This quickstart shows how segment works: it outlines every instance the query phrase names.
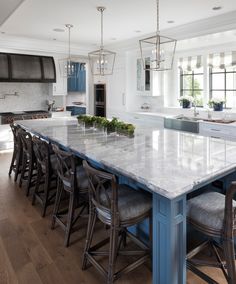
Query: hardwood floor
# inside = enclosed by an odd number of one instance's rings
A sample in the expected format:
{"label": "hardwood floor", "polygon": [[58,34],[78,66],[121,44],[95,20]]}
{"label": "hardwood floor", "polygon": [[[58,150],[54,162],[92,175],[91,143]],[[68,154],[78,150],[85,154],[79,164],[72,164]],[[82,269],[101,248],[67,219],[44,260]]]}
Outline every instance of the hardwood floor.
{"label": "hardwood floor", "polygon": [[[13,284],[17,283],[30,284],[43,284],[64,284],[68,283],[87,284],[101,284],[105,281],[96,270],[92,267],[83,272],[81,269],[81,260],[85,238],[86,228],[86,219],[78,232],[72,234],[71,245],[68,249],[63,246],[64,232],[58,228],[53,231],[50,229],[51,219],[49,211],[45,218],[41,218],[39,207],[31,205],[31,197],[27,198],[23,189],[19,188],[12,178],[8,178],[8,170],[12,153],[0,153],[0,284]],[[116,284],[151,284],[151,272],[148,264],[143,266],[118,280]],[[217,269],[206,269],[210,274],[222,284],[226,283],[221,272]],[[191,273],[188,273],[188,279],[187,283],[199,284],[204,282]],[[99,236],[104,235],[104,228],[98,225]]]}

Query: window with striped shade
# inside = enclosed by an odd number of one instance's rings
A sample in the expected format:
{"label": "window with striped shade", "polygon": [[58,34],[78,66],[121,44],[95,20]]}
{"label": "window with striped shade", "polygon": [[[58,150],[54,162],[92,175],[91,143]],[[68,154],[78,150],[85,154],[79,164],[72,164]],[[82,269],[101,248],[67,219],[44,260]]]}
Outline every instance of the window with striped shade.
{"label": "window with striped shade", "polygon": [[187,71],[191,71],[195,69],[201,68],[202,66],[202,55],[197,55],[199,56],[191,56],[183,58],[179,58],[178,65],[178,67],[182,70]]}
{"label": "window with striped shade", "polygon": [[236,51],[230,51],[232,52],[227,52],[213,53],[208,55],[208,66],[211,68],[216,68],[225,69],[229,67],[236,66]]}

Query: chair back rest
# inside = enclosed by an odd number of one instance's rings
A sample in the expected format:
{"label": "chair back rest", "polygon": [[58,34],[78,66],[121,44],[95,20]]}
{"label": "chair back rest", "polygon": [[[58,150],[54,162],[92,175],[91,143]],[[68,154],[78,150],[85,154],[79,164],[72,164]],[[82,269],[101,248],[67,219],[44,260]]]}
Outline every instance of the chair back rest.
{"label": "chair back rest", "polygon": [[118,210],[118,203],[117,186],[116,177],[113,175],[104,171],[99,170],[95,168],[88,164],[88,162],[84,160],[83,162],[83,166],[87,174],[89,182],[89,198],[96,210],[98,218],[101,219],[102,222],[110,224],[116,220],[119,213]]}
{"label": "chair back rest", "polygon": [[51,172],[50,161],[50,146],[46,141],[34,136],[32,140],[33,140],[33,148],[37,162],[38,167],[40,167],[40,168],[44,174],[49,174],[50,170]]}
{"label": "chair back rest", "polygon": [[69,192],[74,192],[76,188],[77,184],[76,175],[76,168],[75,159],[74,155],[70,152],[65,151],[59,148],[56,144],[52,144],[52,146],[53,150],[56,155],[57,159],[57,173],[63,185],[65,190]]}
{"label": "chair back rest", "polygon": [[21,148],[21,140],[19,135],[19,131],[21,128],[21,127],[12,123],[11,122],[10,127],[11,128],[13,135],[14,143],[14,147],[19,148]]}
{"label": "chair back rest", "polygon": [[19,132],[18,131],[20,137],[23,149],[23,151],[28,157],[33,159],[34,157],[33,147],[32,136],[29,132],[24,130],[25,129],[20,129]]}

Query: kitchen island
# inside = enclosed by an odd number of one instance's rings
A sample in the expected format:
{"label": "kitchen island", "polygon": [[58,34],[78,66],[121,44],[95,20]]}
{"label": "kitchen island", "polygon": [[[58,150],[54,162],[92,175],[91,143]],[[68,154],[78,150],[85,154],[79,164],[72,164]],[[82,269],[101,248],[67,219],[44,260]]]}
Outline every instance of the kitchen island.
{"label": "kitchen island", "polygon": [[217,179],[234,172],[236,168],[236,142],[218,139],[165,129],[161,130],[149,129],[145,132],[138,128],[134,138],[130,138],[113,134],[108,135],[103,132],[92,128],[86,129],[73,121],[59,121],[49,119],[45,120],[23,121],[16,122],[27,130],[72,151],[80,157],[85,159],[101,168],[112,172],[118,176],[120,182],[125,182],[136,188],[141,188],[152,193],[153,201],[153,283],[157,284],[186,284],[186,265],[185,261],[186,251],[186,198],[188,193],[195,191]]}

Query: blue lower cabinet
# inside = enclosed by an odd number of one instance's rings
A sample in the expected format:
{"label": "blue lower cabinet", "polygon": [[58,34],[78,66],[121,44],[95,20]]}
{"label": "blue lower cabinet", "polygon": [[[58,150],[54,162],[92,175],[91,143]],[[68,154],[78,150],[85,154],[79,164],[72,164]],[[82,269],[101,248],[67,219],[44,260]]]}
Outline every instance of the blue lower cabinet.
{"label": "blue lower cabinet", "polygon": [[86,108],[84,107],[71,106],[67,106],[66,109],[67,111],[71,111],[71,115],[74,116],[84,114],[86,114]]}

